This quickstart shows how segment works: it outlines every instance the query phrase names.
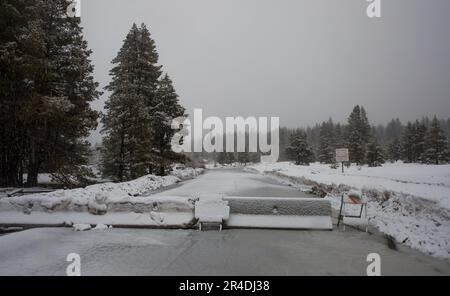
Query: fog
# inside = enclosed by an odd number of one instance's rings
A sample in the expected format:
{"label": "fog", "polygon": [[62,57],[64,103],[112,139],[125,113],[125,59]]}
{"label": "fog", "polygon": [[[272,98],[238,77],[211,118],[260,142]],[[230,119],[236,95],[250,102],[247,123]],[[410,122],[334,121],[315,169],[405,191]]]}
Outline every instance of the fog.
{"label": "fog", "polygon": [[[163,68],[172,78],[182,103],[190,114],[194,108],[203,108],[205,115],[226,116],[279,116],[281,124],[290,127],[310,125],[332,117],[337,121],[345,121],[355,103],[364,105],[373,124],[384,123],[394,117],[407,121],[426,115],[450,118],[450,17],[450,0],[382,0],[382,18],[372,20],[366,16],[367,1],[363,0],[130,0],[82,0],[82,22],[85,36],[93,53],[91,57],[95,67],[95,78],[103,88],[108,83],[111,64],[133,22],[146,24],[154,38]],[[100,111],[108,95],[106,92],[94,105]],[[95,141],[100,140],[97,132],[91,138]]]}

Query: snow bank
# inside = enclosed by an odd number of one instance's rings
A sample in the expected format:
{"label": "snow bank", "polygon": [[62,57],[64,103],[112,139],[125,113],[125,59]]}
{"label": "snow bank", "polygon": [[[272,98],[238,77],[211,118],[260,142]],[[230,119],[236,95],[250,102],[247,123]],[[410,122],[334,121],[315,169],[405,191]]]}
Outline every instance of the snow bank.
{"label": "snow bank", "polygon": [[356,167],[346,168],[344,175],[340,169],[336,170],[327,165],[315,164],[308,166],[298,166],[285,162],[272,164],[259,164],[251,166],[250,170],[276,177],[294,186],[303,187],[307,184],[311,190],[324,196],[331,201],[335,209],[339,208],[341,194],[351,192],[361,194],[368,200],[368,214],[370,223],[382,232],[392,236],[399,242],[434,256],[450,259],[450,165],[428,165],[395,163],[376,168]]}
{"label": "snow bank", "polygon": [[[144,213],[148,216],[150,212],[193,212],[193,201],[189,197],[151,196],[143,196],[155,190],[175,184],[185,179],[192,178],[197,176],[202,173],[202,169],[198,169],[186,168],[188,169],[176,170],[170,175],[163,177],[148,175],[132,181],[120,183],[108,183],[98,184],[82,188],[70,190],[60,190],[49,193],[27,195],[0,199],[0,223],[21,223],[15,220],[6,219],[5,212],[12,212],[9,217],[18,216],[13,213],[23,213],[29,216],[33,213],[38,212],[47,213],[45,214],[65,212],[88,213],[93,216],[102,216],[112,212],[138,213]],[[60,218],[55,217],[55,219],[47,217],[43,220],[55,222],[62,222]],[[158,223],[162,223],[160,218],[159,222],[149,216],[150,223]],[[32,222],[31,216],[26,219],[16,217],[16,219]],[[94,218],[93,222],[97,222]]]}
{"label": "snow bank", "polygon": [[92,229],[91,225],[89,224],[74,224],[73,227],[74,231],[87,231]]}
{"label": "snow bank", "polygon": [[386,164],[382,167],[368,168],[370,167],[358,167],[354,166],[345,169],[345,174],[341,173],[340,169],[333,169],[328,165],[314,163],[309,166],[296,166],[293,164],[284,162],[273,164],[261,164],[250,166],[259,172],[279,172],[286,176],[295,177],[300,177],[305,179],[314,181],[318,183],[337,186],[342,184],[359,189],[373,189],[381,192],[386,191],[398,192],[409,195],[415,196],[435,202],[440,207],[450,210],[450,165],[430,165],[397,163],[393,164]]}

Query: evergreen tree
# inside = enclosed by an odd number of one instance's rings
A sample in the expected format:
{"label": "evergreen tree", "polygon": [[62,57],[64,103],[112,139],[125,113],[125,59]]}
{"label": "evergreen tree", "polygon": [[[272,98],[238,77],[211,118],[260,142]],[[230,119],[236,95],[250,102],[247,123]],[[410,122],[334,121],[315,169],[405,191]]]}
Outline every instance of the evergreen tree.
{"label": "evergreen tree", "polygon": [[0,138],[0,187],[15,186],[22,186],[23,180],[25,153],[26,130],[20,115],[22,106],[31,98],[34,88],[30,78],[37,75],[40,71],[41,56],[34,54],[42,51],[43,38],[38,20],[37,1],[20,1],[9,0],[0,2]]}
{"label": "evergreen tree", "polygon": [[387,125],[385,129],[385,140],[390,143],[400,138],[401,137],[402,129],[402,125],[399,119],[398,118],[396,119],[392,119]]}
{"label": "evergreen tree", "polygon": [[89,59],[91,53],[87,48],[87,43],[83,39],[79,18],[66,17],[67,6],[72,2],[65,0],[57,0],[39,1],[35,0],[21,1],[8,0],[1,3],[5,19],[5,27],[1,25],[0,70],[3,84],[0,86],[2,95],[2,120],[11,123],[4,126],[5,144],[2,148],[2,155],[7,156],[2,159],[0,180],[11,185],[21,185],[23,172],[28,173],[27,186],[37,186],[38,174],[44,169],[50,173],[75,185],[82,185],[90,171],[84,165],[88,162],[89,144],[84,140],[97,125],[98,113],[90,109],[90,102],[98,97],[97,86],[92,77],[93,68]]}
{"label": "evergreen tree", "polygon": [[323,122],[320,129],[320,134],[318,154],[318,159],[321,163],[325,163],[329,164],[335,162],[335,154],[336,144],[334,126],[333,122],[330,117],[329,122]]}
{"label": "evergreen tree", "polygon": [[157,95],[161,66],[157,65],[158,57],[154,43],[146,27],[143,23],[140,28],[134,23],[117,56],[113,61],[114,67],[111,71],[112,81],[105,89],[112,93],[105,105],[106,113],[102,119],[104,126],[103,132],[107,134],[104,139],[103,166],[103,173],[108,176],[112,176],[119,181],[133,179],[153,171],[153,166],[155,162],[154,154],[152,150],[152,133],[151,129],[154,124],[152,116],[159,107]]}
{"label": "evergreen tree", "polygon": [[176,131],[171,128],[173,119],[184,116],[185,110],[179,103],[178,97],[173,86],[172,81],[166,73],[165,76],[159,81],[156,96],[156,101],[154,106],[151,110],[151,132],[152,138],[151,143],[153,146],[153,153],[156,157],[152,158],[157,161],[154,165],[158,166],[159,171],[158,175],[165,175],[167,169],[170,163],[181,160],[182,156],[175,153],[171,150],[171,139]]}
{"label": "evergreen tree", "polygon": [[371,167],[376,167],[380,166],[385,162],[384,159],[383,152],[377,141],[376,137],[374,135],[371,140],[369,142],[366,149],[366,161],[370,168]]}
{"label": "evergreen tree", "polygon": [[427,127],[426,125],[427,119],[423,119],[420,123],[417,119],[414,125],[414,132],[413,141],[414,145],[413,146],[414,162],[418,162],[422,161],[422,158],[425,151],[425,136],[427,131]]}
{"label": "evergreen tree", "polygon": [[423,161],[426,163],[433,164],[448,163],[450,160],[450,145],[440,124],[435,116],[431,123],[425,138],[425,151],[423,157]]}
{"label": "evergreen tree", "polygon": [[447,138],[450,139],[450,118],[448,118],[446,122],[446,129],[445,127]]}
{"label": "evergreen tree", "polygon": [[306,133],[302,131],[297,131],[296,133],[292,134],[290,138],[289,145],[286,149],[287,154],[291,160],[294,160],[296,165],[309,165],[314,159],[314,155],[312,149],[308,143]]}
{"label": "evergreen tree", "polygon": [[367,113],[364,107],[361,106],[360,125],[362,140],[366,143],[368,143],[370,141],[371,137],[371,131],[372,129],[367,116]]}
{"label": "evergreen tree", "polygon": [[401,159],[402,156],[401,143],[399,139],[395,139],[389,144],[388,149],[389,160],[390,160],[393,162],[395,162]]}
{"label": "evergreen tree", "polygon": [[401,147],[402,153],[402,158],[405,162],[412,163],[421,161],[423,154],[425,150],[425,146],[424,142],[425,140],[426,126],[422,123],[418,121],[414,123],[409,122],[403,131],[401,143],[402,149]]}
{"label": "evergreen tree", "polygon": [[414,128],[412,123],[408,121],[408,123],[404,129],[402,134],[401,145],[402,160],[408,163],[413,163],[415,158],[414,153]]}
{"label": "evergreen tree", "polygon": [[368,121],[366,111],[358,105],[354,107],[354,108],[348,119],[347,134],[347,143],[349,150],[350,161],[360,164],[363,164],[365,159],[365,152],[366,146],[369,140],[370,132],[371,129]]}
{"label": "evergreen tree", "polygon": [[[335,125],[334,130],[335,149],[346,147],[345,142],[344,130],[345,128],[339,123]],[[333,163],[335,160],[334,158]]]}

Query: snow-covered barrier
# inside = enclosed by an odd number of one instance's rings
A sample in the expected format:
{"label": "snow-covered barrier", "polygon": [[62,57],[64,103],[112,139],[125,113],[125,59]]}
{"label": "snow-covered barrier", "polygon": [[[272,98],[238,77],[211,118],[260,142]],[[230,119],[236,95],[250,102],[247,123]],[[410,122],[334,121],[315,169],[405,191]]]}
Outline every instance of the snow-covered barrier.
{"label": "snow-covered barrier", "polygon": [[194,200],[189,197],[169,196],[160,197],[149,195],[151,191],[173,185],[185,179],[195,177],[203,171],[196,169],[184,169],[175,171],[171,175],[163,177],[148,175],[132,181],[120,183],[106,183],[93,185],[88,187],[69,190],[59,190],[49,193],[0,198],[0,225],[55,225],[90,224],[95,225],[100,223],[110,225],[119,226],[177,227],[188,228],[194,219]]}
{"label": "snow-covered barrier", "polygon": [[227,227],[244,227],[267,228],[304,229],[320,229],[329,230],[333,229],[331,217],[331,202],[327,200],[316,198],[278,198],[256,197],[227,197],[223,199],[227,201],[230,208],[230,216],[226,223]]}

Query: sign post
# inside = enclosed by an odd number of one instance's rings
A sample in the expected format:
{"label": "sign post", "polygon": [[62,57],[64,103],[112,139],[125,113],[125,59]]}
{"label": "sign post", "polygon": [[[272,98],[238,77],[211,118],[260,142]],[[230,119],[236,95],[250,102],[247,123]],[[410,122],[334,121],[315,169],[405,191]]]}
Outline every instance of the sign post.
{"label": "sign post", "polygon": [[342,173],[344,173],[344,162],[348,162],[349,160],[349,150],[346,148],[342,148],[340,149],[336,149],[336,162],[342,164]]}

